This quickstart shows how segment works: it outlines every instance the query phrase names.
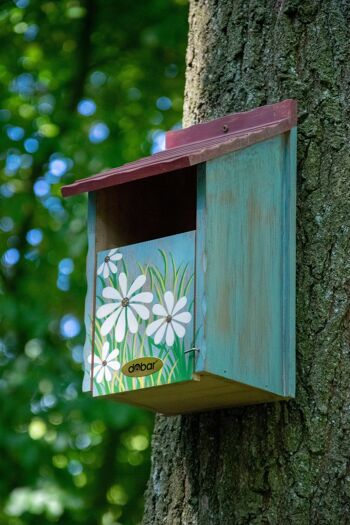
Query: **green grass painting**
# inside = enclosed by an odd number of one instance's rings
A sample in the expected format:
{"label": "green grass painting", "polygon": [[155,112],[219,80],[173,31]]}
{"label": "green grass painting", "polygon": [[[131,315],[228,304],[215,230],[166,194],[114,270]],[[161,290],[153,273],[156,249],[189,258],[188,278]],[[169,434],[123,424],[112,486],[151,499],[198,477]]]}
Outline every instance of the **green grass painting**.
{"label": "green grass painting", "polygon": [[[192,376],[194,364],[193,352],[188,352],[194,345],[194,231],[157,240],[105,251],[98,253],[98,270],[96,285],[96,317],[94,329],[93,389],[95,395],[111,394],[189,380]],[[137,358],[150,357],[160,359],[163,364],[160,370],[141,377],[131,377],[123,372],[124,365]]]}

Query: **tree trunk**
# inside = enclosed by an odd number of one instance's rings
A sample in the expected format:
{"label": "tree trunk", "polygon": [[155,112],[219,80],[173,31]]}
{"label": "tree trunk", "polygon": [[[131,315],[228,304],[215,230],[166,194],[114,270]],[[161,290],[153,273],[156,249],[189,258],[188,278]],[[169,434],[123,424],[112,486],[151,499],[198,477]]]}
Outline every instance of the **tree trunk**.
{"label": "tree trunk", "polygon": [[297,393],[296,400],[171,418],[157,416],[153,442],[153,464],[146,496],[145,525],[315,524],[350,524],[350,363],[349,359],[350,221],[350,155],[349,138],[350,62],[350,2],[345,0],[200,0],[191,3],[184,121],[187,125],[288,98],[299,100],[298,178],[297,287]]}

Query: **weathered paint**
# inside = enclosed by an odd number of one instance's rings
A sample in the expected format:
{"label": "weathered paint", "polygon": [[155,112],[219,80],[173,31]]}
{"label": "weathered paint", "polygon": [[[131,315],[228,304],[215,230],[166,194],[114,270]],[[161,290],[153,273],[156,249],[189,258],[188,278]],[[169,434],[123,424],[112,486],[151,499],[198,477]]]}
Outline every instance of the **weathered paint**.
{"label": "weathered paint", "polygon": [[[198,193],[200,201],[198,226],[205,226],[205,235],[196,233],[201,241],[197,247],[197,258],[207,261],[201,301],[205,306],[206,314],[204,319],[200,319],[201,311],[197,306],[197,320],[199,325],[204,324],[204,341],[200,341],[206,350],[205,359],[198,361],[196,371],[211,373],[283,396],[294,395],[292,379],[286,383],[285,377],[294,378],[294,344],[292,335],[294,331],[294,258],[295,170],[289,159],[295,155],[295,144],[286,143],[286,137],[282,135],[238,152],[232,153],[206,163],[205,172],[198,175],[201,187]],[[293,148],[293,155],[286,151],[289,147]]]}
{"label": "weathered paint", "polygon": [[[124,165],[75,182],[67,186],[62,187],[62,195],[69,196],[88,191],[95,191],[141,179],[146,178],[187,168],[234,151],[240,150],[288,131],[296,124],[296,102],[292,100],[286,100],[279,103],[259,108],[249,112],[232,114],[216,120],[172,133],[167,138],[170,145],[179,143],[180,145]],[[184,144],[182,143],[185,138],[190,140]]]}
{"label": "weathered paint", "polygon": [[284,374],[284,392],[286,396],[295,397],[296,379],[296,273],[296,170],[297,128],[295,127],[286,135],[285,162],[284,166],[283,187],[284,224],[282,229],[283,241],[283,260],[285,264],[283,275],[284,320],[283,327],[283,339],[284,343],[283,350]]}
{"label": "weathered paint", "polygon": [[[173,149],[188,136],[208,135],[203,150],[197,143],[184,148],[197,166],[186,167],[148,181],[136,181],[139,176],[133,172],[131,185],[89,194],[87,281],[88,285],[85,308],[86,338],[84,348],[84,391],[93,390],[94,395],[112,395],[122,402],[130,403],[168,414],[182,413],[243,404],[260,403],[295,396],[295,214],[296,128],[290,129],[291,115],[283,117],[283,130],[266,125],[270,130],[257,139],[256,130],[248,129],[251,115],[240,120],[240,126],[246,125],[248,135],[233,147],[230,141],[238,139],[233,134],[225,141],[215,135],[219,121],[170,136]],[[164,252],[172,253],[175,266],[188,263],[188,271],[194,276],[189,295],[191,321],[180,351],[174,352],[185,364],[175,373],[175,358],[170,369],[164,347],[161,353],[154,340],[155,334],[147,333],[147,322],[157,321],[157,316],[145,320],[137,335],[119,340],[114,329],[105,334],[101,332],[106,316],[95,315],[95,311],[110,303],[101,292],[107,286],[118,287],[120,273],[126,273],[129,285],[142,273],[150,279],[142,290],[154,293],[150,268],[164,262]],[[128,216],[128,202],[134,203],[135,185],[145,184],[140,206],[153,208],[164,193],[164,183],[169,189],[169,180],[173,197],[149,222],[136,222]],[[123,259],[114,275],[96,274],[113,247],[122,245]],[[97,380],[103,361],[112,354],[118,364],[110,379]],[[171,289],[169,266],[164,275],[164,292]],[[159,162],[145,159],[145,165],[159,168]],[[171,162],[180,158],[176,152],[164,157]],[[121,169],[120,173],[127,176],[128,170]],[[150,340],[149,352],[143,352]],[[276,119],[271,126],[280,126]],[[163,304],[159,295],[157,305]],[[117,212],[122,202],[125,207]],[[158,249],[164,250],[162,258]],[[295,103],[287,107],[295,109]]]}
{"label": "weathered paint", "polygon": [[93,326],[93,317],[95,286],[95,242],[96,220],[96,204],[95,193],[91,192],[88,196],[88,250],[86,264],[86,273],[87,289],[85,301],[85,312],[84,316],[85,328],[85,340],[83,353],[84,357],[84,373],[82,389],[84,392],[91,391],[90,369],[89,358],[92,352]]}
{"label": "weathered paint", "polygon": [[221,140],[228,135],[240,133],[249,136],[253,131],[288,118],[291,127],[297,122],[297,104],[295,100],[287,99],[278,103],[255,108],[249,111],[230,114],[223,117],[211,120],[207,122],[197,124],[177,130],[172,130],[167,132],[165,138],[167,150],[181,146],[186,147],[192,143],[196,143],[198,147],[203,147],[204,141],[214,138]]}

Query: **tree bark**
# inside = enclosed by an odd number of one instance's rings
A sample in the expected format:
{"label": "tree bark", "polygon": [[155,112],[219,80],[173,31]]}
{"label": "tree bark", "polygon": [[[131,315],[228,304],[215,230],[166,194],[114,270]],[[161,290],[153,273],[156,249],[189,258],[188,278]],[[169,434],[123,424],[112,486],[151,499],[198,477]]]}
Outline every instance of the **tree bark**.
{"label": "tree bark", "polygon": [[350,524],[350,372],[349,323],[350,257],[350,163],[349,130],[350,70],[350,1],[344,0],[193,0],[190,7],[184,121],[187,125],[288,98],[295,98],[299,101],[298,154],[297,310],[297,395],[295,400],[172,418],[157,416],[153,442],[153,465],[146,495],[144,525],[317,524]]}

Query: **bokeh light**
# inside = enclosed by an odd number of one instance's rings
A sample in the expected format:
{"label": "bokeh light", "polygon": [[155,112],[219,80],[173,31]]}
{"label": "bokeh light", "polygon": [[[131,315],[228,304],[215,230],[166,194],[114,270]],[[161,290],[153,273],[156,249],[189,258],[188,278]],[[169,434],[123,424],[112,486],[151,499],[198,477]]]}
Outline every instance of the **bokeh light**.
{"label": "bokeh light", "polygon": [[42,197],[47,196],[50,192],[50,185],[43,179],[39,179],[34,183],[33,190],[36,196],[38,197]]}
{"label": "bokeh light", "polygon": [[32,74],[28,73],[22,73],[13,79],[11,83],[10,90],[18,93],[22,95],[31,95],[35,93],[36,87],[36,83]]}
{"label": "bokeh light", "polygon": [[93,86],[95,87],[99,87],[103,85],[106,81],[107,77],[105,73],[101,71],[95,71],[91,74],[90,79],[90,81]]}
{"label": "bokeh light", "polygon": [[17,7],[23,9],[27,7],[28,7],[29,3],[30,0],[16,0],[15,3]]}
{"label": "bokeh light", "polygon": [[152,143],[151,150],[152,154],[156,153],[165,149],[165,132],[162,130],[156,130],[156,131],[152,133]]}
{"label": "bokeh light", "polygon": [[15,192],[15,187],[13,184],[9,183],[5,183],[0,186],[0,193],[3,197],[8,198],[12,197]]}
{"label": "bokeh light", "polygon": [[163,111],[169,110],[172,106],[172,102],[170,98],[163,96],[158,98],[156,104],[157,108]]}
{"label": "bokeh light", "polygon": [[14,173],[20,168],[21,164],[21,155],[13,153],[11,153],[7,156],[6,161],[5,169],[7,175]]}
{"label": "bokeh light", "polygon": [[24,37],[26,41],[34,41],[39,31],[39,27],[35,24],[30,24],[27,28],[24,34]]}
{"label": "bokeh light", "polygon": [[89,139],[91,143],[97,144],[102,142],[108,138],[110,132],[108,126],[104,123],[102,121],[91,126],[89,133]]}
{"label": "bokeh light", "polygon": [[20,258],[20,253],[18,249],[14,248],[10,248],[3,254],[2,261],[5,266],[12,266],[18,263],[18,262]]}
{"label": "bokeh light", "polygon": [[38,151],[39,147],[39,142],[37,139],[33,138],[29,138],[25,140],[24,145],[25,150],[29,153],[34,153]]}
{"label": "bokeh light", "polygon": [[79,113],[84,116],[90,116],[94,114],[96,110],[96,105],[94,101],[90,99],[84,99],[79,102],[79,103],[77,108]]}
{"label": "bokeh light", "polygon": [[42,241],[43,237],[43,233],[41,229],[37,228],[36,229],[32,229],[28,231],[26,235],[26,239],[29,244],[33,246],[35,246],[39,245]]}
{"label": "bokeh light", "polygon": [[23,138],[25,133],[23,128],[18,126],[8,126],[6,130],[7,135],[11,140],[15,141],[19,141]]}
{"label": "bokeh light", "polygon": [[69,258],[65,258],[60,261],[58,266],[59,270],[59,272],[65,275],[68,275],[72,273],[74,269],[74,264],[73,260]]}
{"label": "bokeh light", "polygon": [[64,175],[66,173],[67,169],[67,162],[62,158],[59,158],[52,160],[49,165],[49,169],[51,173],[55,176],[60,177]]}
{"label": "bokeh light", "polygon": [[12,218],[10,217],[5,216],[0,219],[0,229],[4,232],[9,232],[13,229],[14,225],[14,222]]}
{"label": "bokeh light", "polygon": [[74,315],[70,314],[67,314],[61,318],[60,325],[60,332],[63,337],[68,339],[74,337],[78,335],[80,331],[80,324],[78,320]]}
{"label": "bokeh light", "polygon": [[80,364],[83,363],[83,358],[84,358],[83,354],[83,350],[84,350],[82,345],[75,345],[72,349],[72,357],[75,362]]}

